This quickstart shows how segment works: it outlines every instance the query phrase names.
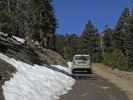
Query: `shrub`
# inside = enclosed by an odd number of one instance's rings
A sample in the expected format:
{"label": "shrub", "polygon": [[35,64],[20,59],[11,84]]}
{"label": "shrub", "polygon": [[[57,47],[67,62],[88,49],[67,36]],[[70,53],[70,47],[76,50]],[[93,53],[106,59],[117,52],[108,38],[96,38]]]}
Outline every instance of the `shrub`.
{"label": "shrub", "polygon": [[122,51],[118,49],[115,49],[111,52],[107,52],[104,54],[104,58],[103,63],[112,67],[113,68],[117,68],[121,70],[128,70],[128,62],[126,61],[128,61],[126,56],[122,53]]}

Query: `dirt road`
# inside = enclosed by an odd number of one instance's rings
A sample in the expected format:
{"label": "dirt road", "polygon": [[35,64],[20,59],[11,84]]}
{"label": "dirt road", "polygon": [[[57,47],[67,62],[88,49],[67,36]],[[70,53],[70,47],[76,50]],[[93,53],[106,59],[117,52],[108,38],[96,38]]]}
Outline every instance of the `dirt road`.
{"label": "dirt road", "polygon": [[88,79],[86,78],[82,79],[78,79],[76,83],[73,88],[73,90],[69,92],[69,94],[62,96],[60,100],[128,100],[128,98],[123,91],[122,91],[114,85],[110,83],[106,80],[96,75],[94,76],[92,77],[94,78],[88,78]]}

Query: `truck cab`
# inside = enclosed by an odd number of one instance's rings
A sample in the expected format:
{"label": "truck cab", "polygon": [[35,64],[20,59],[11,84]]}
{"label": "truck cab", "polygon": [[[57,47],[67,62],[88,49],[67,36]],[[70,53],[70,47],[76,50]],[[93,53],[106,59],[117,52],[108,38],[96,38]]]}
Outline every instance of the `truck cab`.
{"label": "truck cab", "polygon": [[81,55],[75,55],[73,58],[71,69],[71,74],[74,76],[86,76],[92,73],[91,66],[91,60],[90,55],[85,55],[81,54],[83,55],[79,54]]}

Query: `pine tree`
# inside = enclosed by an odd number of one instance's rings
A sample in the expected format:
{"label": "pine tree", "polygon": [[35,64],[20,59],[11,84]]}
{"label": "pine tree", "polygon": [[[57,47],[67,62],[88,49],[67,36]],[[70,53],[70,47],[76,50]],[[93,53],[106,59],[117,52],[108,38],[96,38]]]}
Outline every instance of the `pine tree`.
{"label": "pine tree", "polygon": [[125,8],[122,13],[119,19],[115,28],[116,31],[124,31],[123,27],[124,28],[126,18],[129,17],[130,13],[129,8]]}
{"label": "pine tree", "polygon": [[125,53],[125,49],[124,44],[125,38],[127,34],[126,26],[127,27],[126,19],[129,17],[130,13],[128,8],[125,8],[124,11],[123,11],[121,16],[120,17],[115,29],[113,36],[115,43],[114,43],[116,48],[121,49],[123,53]]}
{"label": "pine tree", "polygon": [[82,46],[80,37],[75,34],[66,34],[65,36],[61,35],[58,35],[57,33],[57,39],[56,43],[57,51],[58,52],[63,55],[63,56],[65,59],[70,61],[71,60],[72,60],[74,55],[76,54],[80,54],[81,48]]}
{"label": "pine tree", "polygon": [[128,59],[128,65],[129,69],[133,70],[133,15],[129,16],[127,19],[127,24],[126,22],[127,26],[126,28],[127,32],[127,33],[124,45],[126,53],[126,55]]}
{"label": "pine tree", "polygon": [[107,26],[109,25],[106,25],[104,30],[103,33],[103,43],[104,47],[103,45],[105,51],[109,51],[108,50],[113,48],[113,30],[112,29]]}
{"label": "pine tree", "polygon": [[87,24],[86,24],[84,29],[81,35],[81,37],[86,37],[92,35],[94,35],[95,34],[96,36],[97,30],[90,20],[89,20]]}
{"label": "pine tree", "polygon": [[[31,14],[33,14],[32,18],[34,23],[33,22],[32,29],[34,29],[33,32],[34,33],[36,34],[32,34],[34,35],[32,36],[36,38],[37,36],[39,41],[40,40],[42,46],[50,48],[54,48],[56,47],[52,45],[56,42],[54,40],[55,36],[56,24],[56,19],[54,15],[53,6],[52,8],[51,0],[32,0],[32,7],[33,13]],[[50,44],[50,39],[53,42],[51,43]]]}
{"label": "pine tree", "polygon": [[9,32],[11,25],[10,26],[11,21],[10,14],[10,0],[1,0],[0,5],[0,31],[5,32]]}
{"label": "pine tree", "polygon": [[92,58],[92,61],[95,62],[102,60],[101,59],[101,51],[100,40],[100,36],[97,32],[97,30],[94,25],[93,25],[91,21],[87,21],[89,22],[85,25],[85,28],[82,34],[81,33],[82,44],[82,48],[81,53],[88,54],[90,54]]}
{"label": "pine tree", "polygon": [[1,10],[0,13],[0,17],[1,21],[0,19],[1,28],[0,28],[2,32],[9,33],[11,33],[18,36],[20,35],[22,36],[24,35],[24,31],[23,27],[24,27],[23,23],[25,19],[24,18],[25,14],[22,12],[28,10],[26,9],[22,9],[25,8],[24,2],[25,4],[25,2],[21,0],[2,0],[0,4],[0,6],[2,6],[0,10]]}
{"label": "pine tree", "polygon": [[55,49],[55,37],[56,39],[55,33],[57,25],[56,19],[54,13],[53,5],[52,4],[52,0],[1,0],[0,3],[0,31],[7,33],[11,33],[17,36],[22,37],[26,37],[27,42],[28,41],[33,40],[38,41],[41,45],[41,46],[53,49]]}

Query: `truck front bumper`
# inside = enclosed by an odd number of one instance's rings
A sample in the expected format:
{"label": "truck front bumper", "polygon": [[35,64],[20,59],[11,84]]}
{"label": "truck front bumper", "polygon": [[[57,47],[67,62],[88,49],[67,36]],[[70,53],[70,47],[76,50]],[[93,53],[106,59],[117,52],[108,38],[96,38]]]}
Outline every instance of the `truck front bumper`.
{"label": "truck front bumper", "polygon": [[92,74],[92,72],[91,68],[75,68],[73,69],[72,70],[72,74],[78,76],[85,76],[91,74]]}

